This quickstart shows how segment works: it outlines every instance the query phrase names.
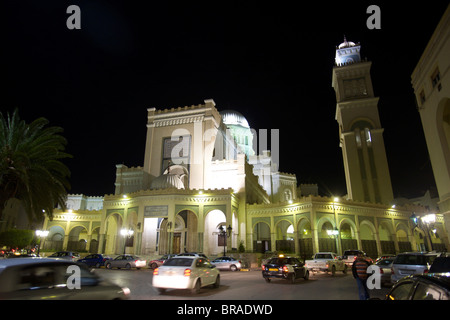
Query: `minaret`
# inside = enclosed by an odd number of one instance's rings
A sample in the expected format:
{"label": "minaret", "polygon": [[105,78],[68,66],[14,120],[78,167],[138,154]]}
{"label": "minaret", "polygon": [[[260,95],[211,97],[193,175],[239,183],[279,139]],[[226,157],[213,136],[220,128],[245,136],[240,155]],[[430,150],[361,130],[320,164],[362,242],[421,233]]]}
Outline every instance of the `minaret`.
{"label": "minaret", "polygon": [[337,104],[335,117],[339,125],[340,146],[342,148],[348,198],[353,200],[376,203],[390,204],[393,199],[393,193],[382,132],[383,133],[378,112],[378,98],[374,94],[370,75],[371,61],[361,61],[359,43],[348,42],[344,36],[344,41],[336,48],[335,67],[333,68],[332,85],[336,93]]}

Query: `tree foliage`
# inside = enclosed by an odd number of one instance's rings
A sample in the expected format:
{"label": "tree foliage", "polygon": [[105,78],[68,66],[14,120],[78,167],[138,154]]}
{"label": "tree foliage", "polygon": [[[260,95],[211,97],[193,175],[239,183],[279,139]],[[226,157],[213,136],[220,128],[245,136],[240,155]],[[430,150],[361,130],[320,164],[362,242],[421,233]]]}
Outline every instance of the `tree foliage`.
{"label": "tree foliage", "polygon": [[65,209],[65,202],[70,185],[67,179],[70,175],[70,171],[60,160],[71,156],[63,151],[67,143],[65,138],[59,134],[64,130],[59,127],[46,127],[50,121],[44,118],[39,118],[28,124],[19,118],[18,110],[16,109],[11,116],[9,112],[5,118],[0,112],[0,214],[9,199],[16,198],[21,201],[31,221],[42,218],[45,212],[51,220],[54,208],[58,205]]}
{"label": "tree foliage", "polygon": [[21,249],[26,247],[31,244],[34,238],[34,234],[33,230],[24,230],[12,229],[7,231],[0,233],[0,246],[5,246],[13,248],[17,248]]}

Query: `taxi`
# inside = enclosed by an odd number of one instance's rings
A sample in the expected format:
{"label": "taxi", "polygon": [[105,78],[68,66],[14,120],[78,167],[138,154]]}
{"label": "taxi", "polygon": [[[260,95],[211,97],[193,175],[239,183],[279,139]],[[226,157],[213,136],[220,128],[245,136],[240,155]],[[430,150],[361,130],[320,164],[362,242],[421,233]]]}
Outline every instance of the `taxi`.
{"label": "taxi", "polygon": [[262,275],[266,282],[270,283],[272,278],[276,278],[288,280],[291,284],[295,283],[295,280],[302,277],[305,281],[309,279],[309,271],[301,261],[294,257],[288,257],[283,255],[279,255],[279,256],[271,258],[266,264],[262,265]]}

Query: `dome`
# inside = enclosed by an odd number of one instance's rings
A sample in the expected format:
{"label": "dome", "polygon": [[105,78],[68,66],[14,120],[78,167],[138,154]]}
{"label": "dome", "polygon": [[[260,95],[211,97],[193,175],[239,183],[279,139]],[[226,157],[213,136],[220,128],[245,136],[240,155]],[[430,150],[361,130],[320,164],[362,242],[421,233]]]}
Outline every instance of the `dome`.
{"label": "dome", "polygon": [[167,189],[169,188],[184,189],[184,185],[182,181],[179,176],[180,175],[174,174],[169,174],[164,174],[154,179],[151,183],[150,189]]}
{"label": "dome", "polygon": [[344,38],[344,42],[339,45],[338,48],[340,49],[344,48],[353,47],[357,45],[355,43],[350,41],[350,42],[346,40],[345,36]]}
{"label": "dome", "polygon": [[220,112],[221,117],[222,115],[222,120],[225,125],[239,125],[246,128],[250,128],[250,127],[247,121],[244,116],[240,113],[236,111],[232,110],[225,110]]}

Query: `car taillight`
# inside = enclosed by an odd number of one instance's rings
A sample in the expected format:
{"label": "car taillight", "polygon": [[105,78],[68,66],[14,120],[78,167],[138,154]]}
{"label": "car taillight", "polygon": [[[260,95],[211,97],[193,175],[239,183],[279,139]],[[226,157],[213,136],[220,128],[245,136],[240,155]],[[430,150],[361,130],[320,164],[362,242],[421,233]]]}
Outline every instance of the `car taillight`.
{"label": "car taillight", "polygon": [[262,267],[262,271],[264,271],[265,270],[265,266],[263,265]]}
{"label": "car taillight", "polygon": [[189,277],[191,274],[191,269],[185,269],[184,272],[184,276]]}
{"label": "car taillight", "polygon": [[428,269],[424,269],[423,273],[428,273],[430,271]]}
{"label": "car taillight", "polygon": [[384,274],[383,268],[379,268],[380,272],[380,274]]}
{"label": "car taillight", "polygon": [[287,272],[285,273],[289,272],[288,267],[287,266],[283,266],[282,270],[284,271],[282,272]]}
{"label": "car taillight", "polygon": [[154,275],[158,275],[159,271],[159,268],[155,268],[157,269],[154,269],[153,274]]}

